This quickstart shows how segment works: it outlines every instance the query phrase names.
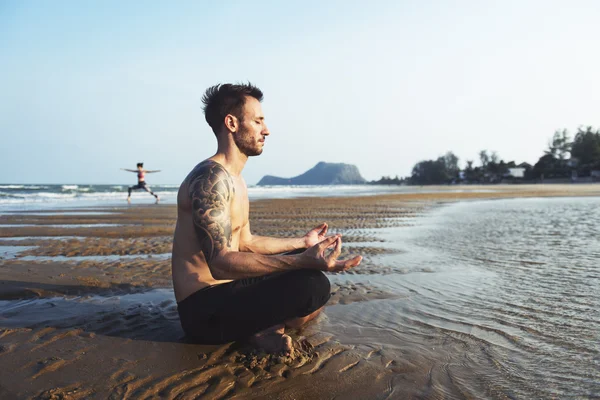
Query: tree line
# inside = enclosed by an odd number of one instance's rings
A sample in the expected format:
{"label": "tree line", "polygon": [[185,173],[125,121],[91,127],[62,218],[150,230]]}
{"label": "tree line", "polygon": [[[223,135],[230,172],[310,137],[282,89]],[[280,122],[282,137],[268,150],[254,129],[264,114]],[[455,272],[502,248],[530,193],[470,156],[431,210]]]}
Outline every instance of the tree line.
{"label": "tree line", "polygon": [[544,153],[534,166],[524,162],[518,164],[514,161],[504,162],[497,153],[485,150],[479,151],[479,165],[474,165],[474,160],[466,160],[466,167],[461,170],[459,166],[459,159],[454,153],[450,151],[434,160],[424,160],[419,162],[413,167],[411,176],[404,179],[384,177],[379,181],[372,183],[407,183],[420,185],[458,183],[490,183],[526,181],[542,181],[546,179],[566,178],[573,179],[600,174],[592,171],[600,171],[600,129],[595,130],[589,126],[579,128],[572,140],[567,129],[557,130],[549,141]]}

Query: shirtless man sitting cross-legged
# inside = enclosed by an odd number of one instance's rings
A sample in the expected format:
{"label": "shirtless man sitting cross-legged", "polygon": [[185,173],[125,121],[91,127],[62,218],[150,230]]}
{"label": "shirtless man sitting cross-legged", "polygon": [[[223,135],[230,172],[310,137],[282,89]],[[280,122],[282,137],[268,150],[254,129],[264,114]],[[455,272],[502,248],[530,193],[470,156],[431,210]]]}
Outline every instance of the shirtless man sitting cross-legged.
{"label": "shirtless man sitting cross-legged", "polygon": [[187,336],[200,343],[215,344],[246,340],[269,352],[291,352],[292,340],[284,331],[285,327],[296,328],[317,316],[331,295],[329,281],[322,271],[337,272],[357,266],[361,262],[362,256],[340,261],[342,240],[340,235],[327,236],[327,224],[323,223],[300,238],[271,238],[251,234],[249,219],[249,204],[246,185],[241,173],[249,157],[262,154],[265,139],[269,134],[261,108],[262,92],[250,84],[235,85],[223,84],[208,88],[203,98],[206,120],[217,137],[218,147],[216,154],[196,166],[183,181],[178,192],[178,216],[174,237],[172,259],[172,276],[181,324]]}

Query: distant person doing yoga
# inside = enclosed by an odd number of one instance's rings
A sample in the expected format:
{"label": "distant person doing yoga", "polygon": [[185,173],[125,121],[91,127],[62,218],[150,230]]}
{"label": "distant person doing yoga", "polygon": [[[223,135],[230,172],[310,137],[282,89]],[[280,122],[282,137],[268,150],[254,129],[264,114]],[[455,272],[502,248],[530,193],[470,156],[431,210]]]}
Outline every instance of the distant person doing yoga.
{"label": "distant person doing yoga", "polygon": [[131,204],[131,194],[132,190],[138,190],[142,189],[154,196],[156,199],[156,203],[160,202],[159,201],[159,196],[152,192],[150,188],[147,184],[145,180],[145,173],[153,173],[160,172],[160,170],[145,170],[143,167],[143,163],[137,163],[137,170],[127,169],[121,168],[121,170],[137,173],[138,181],[138,185],[128,187],[128,193],[127,202]]}

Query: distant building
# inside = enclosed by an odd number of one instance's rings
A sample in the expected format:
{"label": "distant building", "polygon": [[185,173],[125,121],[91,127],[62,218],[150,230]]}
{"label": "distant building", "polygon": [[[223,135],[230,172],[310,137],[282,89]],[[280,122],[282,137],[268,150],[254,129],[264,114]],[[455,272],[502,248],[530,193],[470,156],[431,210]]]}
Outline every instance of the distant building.
{"label": "distant building", "polygon": [[517,165],[517,168],[525,168],[523,169],[527,170],[532,168],[532,165],[526,162],[524,162],[522,163]]}
{"label": "distant building", "polygon": [[576,168],[578,166],[579,162],[580,161],[576,158],[572,157],[570,159],[566,161],[567,166],[572,168]]}
{"label": "distant building", "polygon": [[516,167],[518,168],[508,168],[508,172],[504,175],[505,177],[520,178],[524,178],[525,174],[526,168],[520,167]]}

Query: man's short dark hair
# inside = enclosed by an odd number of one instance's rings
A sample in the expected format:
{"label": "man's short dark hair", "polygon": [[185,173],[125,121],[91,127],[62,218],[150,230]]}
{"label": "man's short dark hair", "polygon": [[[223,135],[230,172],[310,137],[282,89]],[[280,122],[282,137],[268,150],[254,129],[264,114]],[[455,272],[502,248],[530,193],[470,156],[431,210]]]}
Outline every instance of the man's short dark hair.
{"label": "man's short dark hair", "polygon": [[137,167],[143,167],[143,163],[141,162],[139,163],[137,163]]}
{"label": "man's short dark hair", "polygon": [[263,94],[261,90],[248,82],[247,84],[218,84],[208,88],[205,92],[202,101],[204,105],[203,110],[205,114],[206,121],[216,135],[224,122],[225,115],[232,114],[240,120],[242,116],[241,112],[247,96],[251,96],[261,102],[263,98]]}

